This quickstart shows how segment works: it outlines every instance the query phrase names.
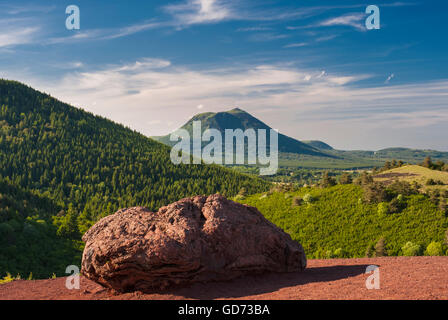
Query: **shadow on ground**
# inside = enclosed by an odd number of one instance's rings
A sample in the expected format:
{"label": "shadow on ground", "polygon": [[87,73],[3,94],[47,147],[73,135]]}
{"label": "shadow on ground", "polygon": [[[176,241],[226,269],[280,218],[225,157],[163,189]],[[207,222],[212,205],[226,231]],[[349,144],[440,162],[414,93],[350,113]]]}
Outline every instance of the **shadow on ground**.
{"label": "shadow on ground", "polygon": [[188,287],[169,290],[162,293],[177,295],[193,299],[205,299],[236,298],[243,297],[274,292],[280,289],[295,286],[304,285],[309,283],[334,281],[357,276],[366,272],[367,265],[355,265],[353,266],[345,265],[308,268],[304,271],[299,273],[286,273],[276,274],[272,273],[261,275],[247,276],[229,281],[225,282],[213,282],[193,285]]}

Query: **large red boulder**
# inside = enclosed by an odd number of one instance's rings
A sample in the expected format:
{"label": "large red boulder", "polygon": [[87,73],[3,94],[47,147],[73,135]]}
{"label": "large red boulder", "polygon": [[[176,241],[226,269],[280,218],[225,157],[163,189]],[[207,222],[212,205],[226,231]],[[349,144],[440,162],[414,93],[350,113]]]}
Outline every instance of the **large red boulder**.
{"label": "large red boulder", "polygon": [[295,272],[303,270],[306,266],[306,258],[302,246],[291,239],[289,235],[264,218],[256,208],[230,201],[220,195],[189,197],[161,208],[156,214],[143,207],[124,209],[102,219],[86,232],[83,238],[85,245],[82,261],[82,273],[89,278],[108,287],[121,292],[137,290],[144,291],[204,281],[227,280],[246,274],[266,272]]}

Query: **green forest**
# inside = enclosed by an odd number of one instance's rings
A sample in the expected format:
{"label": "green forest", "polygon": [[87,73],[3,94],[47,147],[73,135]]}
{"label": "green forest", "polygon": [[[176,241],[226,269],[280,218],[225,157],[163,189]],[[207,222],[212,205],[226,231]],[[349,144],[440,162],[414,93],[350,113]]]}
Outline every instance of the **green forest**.
{"label": "green forest", "polygon": [[[269,190],[269,183],[258,178],[215,165],[173,165],[169,159],[170,148],[129,129],[106,119],[73,107],[15,81],[0,80],[0,179],[2,186],[0,193],[0,277],[7,273],[27,275],[32,272],[34,277],[48,277],[53,274],[63,275],[66,267],[74,261],[79,265],[82,245],[79,240],[84,232],[99,219],[125,207],[145,206],[153,210],[187,196],[220,193],[227,196],[235,195],[243,188],[252,193]],[[56,256],[44,254],[52,251]],[[70,250],[75,250],[75,255],[69,254]],[[34,241],[38,234],[40,241]]]}

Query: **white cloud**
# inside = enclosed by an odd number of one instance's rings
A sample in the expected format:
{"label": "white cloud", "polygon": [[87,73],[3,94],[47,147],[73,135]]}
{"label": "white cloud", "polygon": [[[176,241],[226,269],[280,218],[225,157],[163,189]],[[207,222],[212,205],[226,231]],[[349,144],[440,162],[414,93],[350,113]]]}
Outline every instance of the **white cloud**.
{"label": "white cloud", "polygon": [[233,18],[234,14],[228,1],[216,0],[187,0],[189,1],[179,4],[164,6],[165,11],[172,15],[179,27],[207,23],[214,23]]}
{"label": "white cloud", "polygon": [[40,27],[32,23],[31,19],[4,19],[0,20],[0,48],[5,47],[11,47],[19,45],[28,44],[34,42],[40,30]]}
{"label": "white cloud", "polygon": [[284,46],[284,48],[290,48],[303,47],[308,45],[309,44],[305,42],[301,42],[299,43],[292,43]]}
{"label": "white cloud", "polygon": [[352,13],[348,14],[337,17],[330,18],[319,23],[315,26],[350,26],[360,31],[364,31],[366,30],[365,26],[363,22],[366,16],[364,13]]}
{"label": "white cloud", "polygon": [[153,29],[159,28],[165,26],[169,25],[168,24],[159,22],[147,21],[141,23],[128,26],[121,28],[116,29],[111,31],[110,34],[105,35],[103,39],[112,39],[119,38],[131,35],[140,32]]}

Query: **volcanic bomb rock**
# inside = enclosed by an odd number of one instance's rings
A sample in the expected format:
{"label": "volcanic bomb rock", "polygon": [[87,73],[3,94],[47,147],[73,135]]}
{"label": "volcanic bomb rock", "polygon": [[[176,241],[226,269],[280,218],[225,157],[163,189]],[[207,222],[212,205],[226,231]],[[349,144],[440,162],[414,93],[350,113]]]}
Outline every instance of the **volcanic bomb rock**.
{"label": "volcanic bomb rock", "polygon": [[161,208],[156,214],[143,207],[123,209],[102,219],[85,233],[82,240],[86,243],[82,259],[82,273],[90,279],[119,292],[140,291],[151,291],[174,285],[184,285],[198,282],[227,280],[247,274],[267,272],[296,272],[305,269],[307,261],[303,248],[286,233],[264,218],[256,208],[230,201],[219,194],[208,196],[198,196],[184,199]]}

